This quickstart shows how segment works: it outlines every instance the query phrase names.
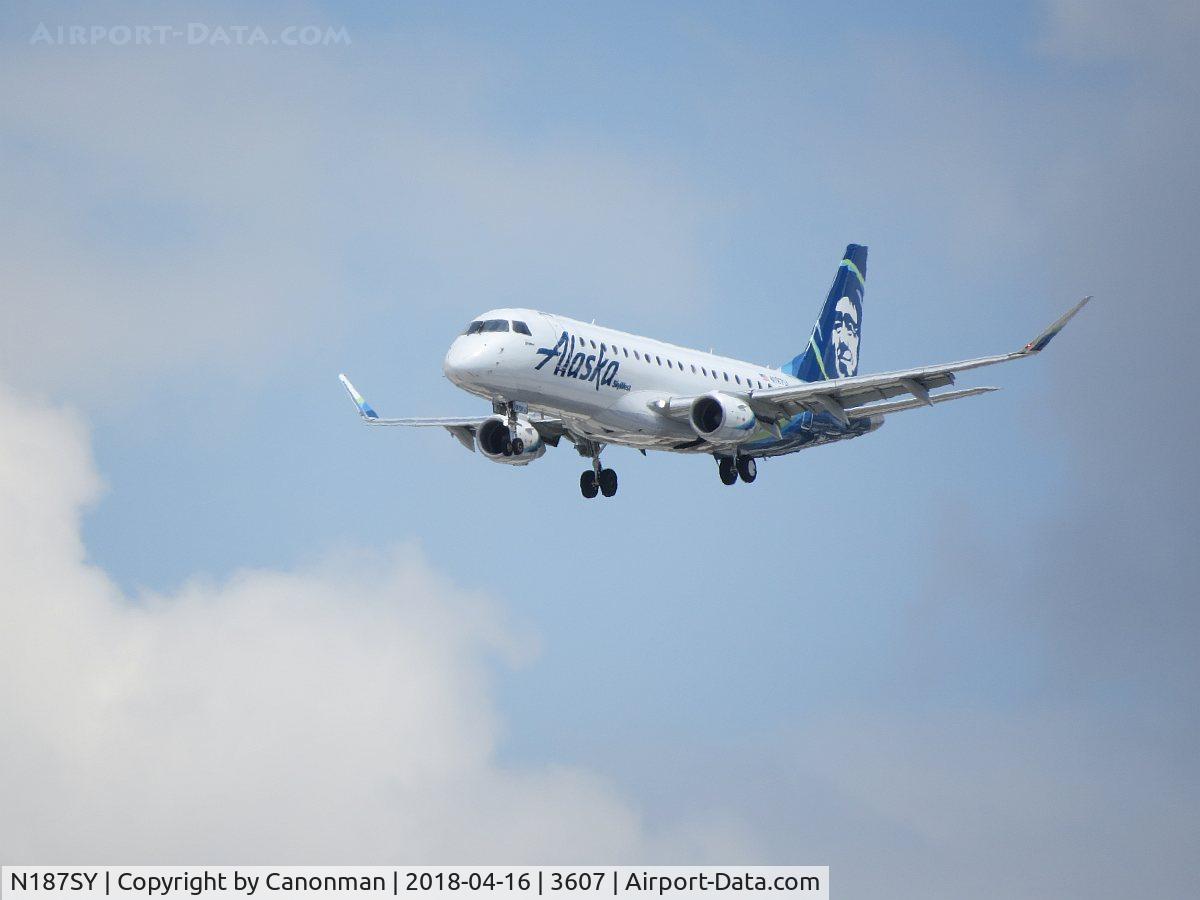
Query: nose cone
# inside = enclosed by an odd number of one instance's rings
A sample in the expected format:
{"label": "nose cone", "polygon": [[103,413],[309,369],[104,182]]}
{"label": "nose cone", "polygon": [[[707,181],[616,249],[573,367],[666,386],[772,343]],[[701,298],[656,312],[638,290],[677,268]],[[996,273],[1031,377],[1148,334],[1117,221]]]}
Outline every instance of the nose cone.
{"label": "nose cone", "polygon": [[482,368],[482,350],[477,341],[472,341],[468,338],[460,337],[450,347],[443,361],[443,371],[447,378],[455,383],[461,383],[477,377]]}

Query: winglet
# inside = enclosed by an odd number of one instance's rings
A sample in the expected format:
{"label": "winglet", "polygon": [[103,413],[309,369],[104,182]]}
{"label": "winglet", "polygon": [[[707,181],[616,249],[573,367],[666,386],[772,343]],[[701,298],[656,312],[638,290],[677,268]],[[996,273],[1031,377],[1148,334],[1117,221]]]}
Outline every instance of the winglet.
{"label": "winglet", "polygon": [[352,384],[345,374],[339,374],[339,379],[347,390],[358,410],[360,415],[365,419],[378,419],[378,415],[359,393]]}
{"label": "winglet", "polygon": [[1081,309],[1093,298],[1089,295],[1080,301],[1020,351],[1018,355],[1028,355],[1037,353],[1044,349],[1050,342]]}

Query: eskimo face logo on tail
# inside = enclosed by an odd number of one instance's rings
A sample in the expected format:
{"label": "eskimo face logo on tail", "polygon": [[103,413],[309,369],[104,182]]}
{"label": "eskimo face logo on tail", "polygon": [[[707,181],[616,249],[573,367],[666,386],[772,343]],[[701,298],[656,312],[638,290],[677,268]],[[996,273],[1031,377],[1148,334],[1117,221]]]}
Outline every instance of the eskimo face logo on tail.
{"label": "eskimo face logo on tail", "polygon": [[861,300],[857,301],[849,296],[843,296],[837,302],[833,315],[830,342],[833,366],[837,373],[837,377],[849,377],[856,374],[858,365],[858,352],[860,336],[861,308]]}
{"label": "eskimo face logo on tail", "polygon": [[[564,330],[553,348],[538,348],[536,353],[544,358],[534,366],[535,370],[542,370],[552,359],[556,360],[552,375],[573,378],[593,383],[597,392],[602,385],[625,391],[631,390],[629,385],[616,379],[621,364],[607,356],[607,347],[601,343],[599,353],[588,353],[585,342]],[[577,346],[584,349],[576,350]]]}

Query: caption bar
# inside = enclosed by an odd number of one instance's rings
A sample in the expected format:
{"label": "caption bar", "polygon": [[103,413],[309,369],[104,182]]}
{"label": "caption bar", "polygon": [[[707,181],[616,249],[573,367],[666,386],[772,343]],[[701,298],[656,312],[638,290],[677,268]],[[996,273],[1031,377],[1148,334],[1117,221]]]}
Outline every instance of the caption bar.
{"label": "caption bar", "polygon": [[55,894],[82,897],[114,897],[165,900],[188,898],[293,898],[354,897],[366,898],[400,897],[425,898],[613,896],[659,898],[769,894],[782,899],[795,894],[807,898],[828,898],[828,867],[623,867],[601,866],[563,867],[500,867],[450,866],[432,867],[5,867],[0,871],[0,897],[17,899]]}

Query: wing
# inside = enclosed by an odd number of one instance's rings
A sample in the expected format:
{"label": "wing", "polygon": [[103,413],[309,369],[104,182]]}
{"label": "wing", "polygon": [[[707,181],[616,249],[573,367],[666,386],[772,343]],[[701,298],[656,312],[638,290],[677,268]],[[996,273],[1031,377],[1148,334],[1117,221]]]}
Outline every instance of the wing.
{"label": "wing", "polygon": [[[900,371],[835,379],[748,392],[743,395],[758,417],[768,423],[806,411],[828,413],[845,425],[852,419],[905,410],[989,392],[997,388],[977,388],[932,395],[931,390],[955,384],[955,373],[1036,355],[1045,348],[1075,314],[1091,300],[1090,296],[1083,299],[1035,338],[1018,351],[939,365],[921,367]],[[671,416],[686,415],[694,398],[670,398],[652,402],[652,408]]]}
{"label": "wing", "polygon": [[[381,418],[356,389],[345,374],[339,374],[339,379],[350,395],[364,424],[378,426],[443,427],[470,451],[475,451],[475,431],[491,416],[457,417],[439,417]],[[565,431],[560,420],[546,418],[531,418],[530,422],[539,432],[547,443],[555,446]]]}

